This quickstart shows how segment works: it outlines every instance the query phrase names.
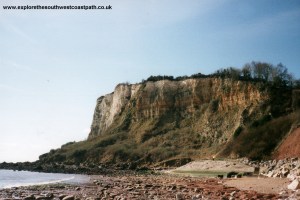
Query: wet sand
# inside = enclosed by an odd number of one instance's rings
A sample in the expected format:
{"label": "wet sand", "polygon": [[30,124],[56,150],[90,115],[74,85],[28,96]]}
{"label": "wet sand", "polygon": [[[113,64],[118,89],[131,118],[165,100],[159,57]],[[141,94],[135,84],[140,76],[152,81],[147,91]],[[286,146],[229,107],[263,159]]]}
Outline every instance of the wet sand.
{"label": "wet sand", "polygon": [[286,178],[275,178],[255,177],[243,177],[245,178],[232,179],[228,179],[224,181],[224,185],[231,187],[235,187],[241,190],[253,190],[262,193],[273,193],[278,194],[283,191],[287,190],[287,186],[290,182],[290,180]]}

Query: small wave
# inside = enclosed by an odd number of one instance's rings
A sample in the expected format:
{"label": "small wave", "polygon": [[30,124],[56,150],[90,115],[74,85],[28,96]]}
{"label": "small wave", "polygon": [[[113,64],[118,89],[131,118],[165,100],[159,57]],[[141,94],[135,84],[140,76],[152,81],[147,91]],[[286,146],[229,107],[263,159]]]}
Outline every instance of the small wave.
{"label": "small wave", "polygon": [[75,179],[75,176],[73,176],[71,177],[57,180],[49,181],[38,182],[24,183],[19,183],[7,185],[2,188],[6,189],[14,187],[26,186],[39,185],[51,184],[65,182]]}

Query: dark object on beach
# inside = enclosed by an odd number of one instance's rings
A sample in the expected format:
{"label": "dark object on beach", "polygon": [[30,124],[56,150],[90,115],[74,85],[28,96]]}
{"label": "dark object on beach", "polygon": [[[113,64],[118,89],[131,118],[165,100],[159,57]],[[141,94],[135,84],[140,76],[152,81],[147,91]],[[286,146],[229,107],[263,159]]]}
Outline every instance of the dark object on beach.
{"label": "dark object on beach", "polygon": [[230,178],[235,176],[239,174],[236,172],[230,172],[227,174],[227,178]]}
{"label": "dark object on beach", "polygon": [[253,176],[254,175],[258,175],[260,170],[260,168],[259,167],[255,167],[254,170]]}
{"label": "dark object on beach", "polygon": [[238,178],[242,178],[242,174],[237,174],[236,177]]}

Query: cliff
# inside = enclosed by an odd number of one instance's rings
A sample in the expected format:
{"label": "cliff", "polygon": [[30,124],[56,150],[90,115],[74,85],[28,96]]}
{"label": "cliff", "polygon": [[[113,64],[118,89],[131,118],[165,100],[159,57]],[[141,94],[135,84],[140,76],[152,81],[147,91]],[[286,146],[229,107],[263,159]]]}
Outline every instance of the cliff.
{"label": "cliff", "polygon": [[[138,84],[119,84],[115,89],[113,93],[103,96],[98,99],[89,136],[89,141],[101,138],[114,137],[109,144],[110,148],[117,148],[116,144],[120,137],[127,142],[130,140],[130,148],[125,146],[121,148],[125,151],[133,147],[140,152],[144,152],[145,155],[138,154],[138,158],[148,162],[159,161],[173,157],[187,158],[208,157],[217,154],[239,129],[246,126],[251,122],[259,119],[264,116],[268,115],[270,108],[268,106],[269,98],[269,94],[261,83],[242,81],[235,81],[231,79],[213,78],[202,78],[198,79],[189,79],[178,81],[163,80],[154,82],[150,81]],[[106,152],[99,160],[105,162],[115,160],[116,158]],[[114,136],[119,133],[123,136]],[[157,157],[160,153],[164,154]],[[115,151],[109,153],[115,154]]]}
{"label": "cliff", "polygon": [[261,81],[244,81],[225,78],[203,77],[199,78],[187,78],[183,80],[170,80],[148,81],[137,84],[119,84],[112,93],[98,98],[91,127],[91,131],[86,141],[65,144],[60,148],[40,156],[40,163],[53,163],[78,164],[86,166],[97,164],[114,166],[119,169],[140,167],[173,166],[178,166],[190,161],[202,158],[223,157],[238,157],[245,156],[250,158],[259,159],[272,156],[273,151],[282,141],[293,125],[298,115],[290,114],[292,109],[298,108],[298,98],[292,98],[292,89],[284,87],[278,88]]}
{"label": "cliff", "polygon": [[98,99],[90,132],[89,139],[111,132],[123,129],[140,134],[144,131],[143,124],[148,123],[148,130],[156,127],[149,125],[149,121],[154,122],[153,125],[158,123],[162,126],[170,127],[173,129],[188,128],[200,135],[215,138],[221,143],[227,141],[238,127],[243,126],[251,119],[259,118],[268,112],[265,107],[269,98],[268,93],[260,88],[261,84],[239,81],[234,81],[229,79],[213,78],[204,78],[202,79],[190,79],[179,81],[172,81],[166,80],[129,85],[130,84],[119,84],[113,93],[103,96]]}
{"label": "cliff", "polygon": [[102,96],[98,98],[96,107],[91,128],[91,133],[89,134],[89,138],[91,138],[100,135],[105,132],[110,125],[114,122],[114,120],[117,116],[121,114],[121,113],[129,102],[132,96],[136,95],[135,94],[139,89],[141,85],[137,84],[135,85],[119,84],[115,89],[113,93]]}

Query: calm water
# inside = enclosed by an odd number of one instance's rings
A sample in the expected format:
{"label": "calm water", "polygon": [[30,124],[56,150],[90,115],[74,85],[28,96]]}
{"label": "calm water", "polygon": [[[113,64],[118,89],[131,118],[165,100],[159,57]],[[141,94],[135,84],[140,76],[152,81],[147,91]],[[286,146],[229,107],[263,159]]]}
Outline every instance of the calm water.
{"label": "calm water", "polygon": [[0,170],[0,188],[5,188],[21,186],[36,185],[54,183],[62,182],[64,183],[77,184],[82,183],[86,183],[91,179],[87,176],[83,175],[68,174],[48,173],[31,172],[25,171],[24,171],[2,170]]}

